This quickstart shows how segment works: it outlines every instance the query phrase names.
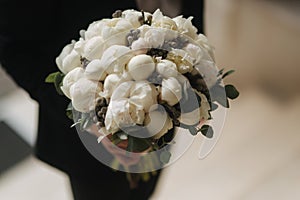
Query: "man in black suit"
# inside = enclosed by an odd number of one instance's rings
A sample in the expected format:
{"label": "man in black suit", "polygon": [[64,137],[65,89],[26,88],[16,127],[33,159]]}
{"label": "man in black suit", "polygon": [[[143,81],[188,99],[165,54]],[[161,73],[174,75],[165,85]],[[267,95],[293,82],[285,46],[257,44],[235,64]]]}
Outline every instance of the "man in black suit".
{"label": "man in black suit", "polygon": [[[86,150],[74,128],[70,128],[73,122],[66,117],[65,110],[70,101],[64,96],[58,95],[54,87],[44,82],[45,78],[48,74],[58,70],[54,60],[59,54],[62,48],[73,39],[79,38],[79,30],[87,28],[88,24],[101,18],[110,17],[114,11],[119,9],[136,8],[135,0],[111,0],[105,3],[98,0],[87,0],[83,1],[67,0],[61,1],[57,0],[47,1],[29,0],[25,1],[11,0],[0,0],[0,61],[3,66],[19,85],[29,93],[31,97],[39,103],[39,114],[38,135],[34,151],[37,158],[66,173],[70,178],[74,198],[87,200],[92,199],[148,199],[154,191],[159,175],[153,177],[147,182],[140,182],[138,188],[130,189],[125,172],[116,172],[99,162]],[[202,3],[196,2],[200,7],[193,13],[197,16],[199,32],[202,32]],[[99,145],[93,135],[85,134],[86,140],[90,140],[90,144]],[[192,3],[183,7],[182,11],[191,16],[189,7],[195,9]]]}

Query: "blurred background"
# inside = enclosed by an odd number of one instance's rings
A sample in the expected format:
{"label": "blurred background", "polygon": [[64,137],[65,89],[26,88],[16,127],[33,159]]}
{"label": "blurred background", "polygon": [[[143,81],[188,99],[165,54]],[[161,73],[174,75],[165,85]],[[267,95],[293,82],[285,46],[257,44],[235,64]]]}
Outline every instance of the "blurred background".
{"label": "blurred background", "polygon": [[[218,143],[210,154],[202,160],[198,159],[199,150],[202,140],[201,135],[197,138],[185,154],[174,164],[166,168],[151,200],[179,200],[183,199],[196,200],[202,199],[217,200],[266,200],[300,199],[300,125],[299,121],[300,111],[300,1],[262,0],[206,0],[205,5],[205,24],[206,34],[211,44],[215,47],[216,61],[219,68],[236,69],[235,73],[227,78],[224,82],[234,84],[240,92],[240,97],[230,103],[231,107],[227,113],[223,131]],[[31,150],[36,138],[38,110],[38,104],[29,97],[27,93],[17,86],[1,67],[0,75],[0,199],[7,200],[73,200],[67,176],[61,172],[34,158],[31,154]]]}

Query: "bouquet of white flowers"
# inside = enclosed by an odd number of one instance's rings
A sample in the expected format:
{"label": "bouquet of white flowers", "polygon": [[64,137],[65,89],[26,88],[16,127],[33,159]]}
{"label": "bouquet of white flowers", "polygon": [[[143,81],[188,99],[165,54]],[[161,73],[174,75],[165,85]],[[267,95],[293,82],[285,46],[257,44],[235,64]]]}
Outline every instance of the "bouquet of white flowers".
{"label": "bouquet of white flowers", "polygon": [[80,134],[87,131],[95,135],[99,143],[103,143],[107,148],[117,159],[110,161],[103,156],[98,159],[114,169],[134,173],[140,173],[145,180],[149,177],[149,173],[161,168],[170,162],[173,155],[170,145],[176,143],[175,139],[176,135],[184,134],[178,130],[186,130],[193,136],[200,133],[207,138],[213,138],[214,128],[207,123],[212,119],[211,112],[221,107],[229,108],[228,99],[235,99],[240,94],[233,85],[223,85],[223,79],[234,71],[218,70],[215,63],[213,49],[205,35],[197,32],[197,28],[192,23],[192,17],[186,18],[179,16],[172,18],[165,16],[159,9],[152,13],[129,9],[113,13],[112,18],[105,18],[90,24],[86,30],[81,30],[79,40],[73,40],[63,48],[61,53],[56,59],[58,71],[50,74],[45,81],[54,84],[59,94],[64,95],[70,99],[70,104],[67,110],[67,115],[74,121],[74,125]]}

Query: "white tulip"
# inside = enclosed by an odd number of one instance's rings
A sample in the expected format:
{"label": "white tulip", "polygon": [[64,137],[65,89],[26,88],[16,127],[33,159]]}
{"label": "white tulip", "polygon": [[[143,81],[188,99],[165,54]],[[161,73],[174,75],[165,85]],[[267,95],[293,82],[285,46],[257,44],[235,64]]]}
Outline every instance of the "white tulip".
{"label": "white tulip", "polygon": [[161,100],[165,101],[171,106],[172,106],[178,103],[182,97],[182,88],[180,84],[176,78],[172,77],[171,77],[167,79],[163,79],[161,87]]}
{"label": "white tulip", "polygon": [[65,75],[63,79],[63,86],[62,84],[61,89],[65,95],[66,96],[70,99],[71,99],[70,93],[70,89],[73,84],[78,80],[84,76],[84,69],[80,67],[77,67]]}
{"label": "white tulip", "polygon": [[90,80],[83,77],[77,81],[71,86],[70,93],[71,98],[74,109],[80,112],[88,112],[95,107],[95,99],[100,90],[102,90],[102,84],[99,82]]}
{"label": "white tulip", "polygon": [[87,66],[84,73],[87,78],[92,80],[99,81],[103,81],[107,75],[105,69],[101,63],[99,59],[95,59],[91,61]]}
{"label": "white tulip", "polygon": [[160,74],[165,78],[176,77],[178,74],[177,67],[175,63],[169,60],[165,59],[161,60],[156,64],[156,71]]}
{"label": "white tulip", "polygon": [[154,72],[155,68],[155,64],[152,57],[148,55],[142,54],[141,55],[133,56],[135,57],[131,58],[127,65],[128,71],[131,76],[134,80],[145,80]]}

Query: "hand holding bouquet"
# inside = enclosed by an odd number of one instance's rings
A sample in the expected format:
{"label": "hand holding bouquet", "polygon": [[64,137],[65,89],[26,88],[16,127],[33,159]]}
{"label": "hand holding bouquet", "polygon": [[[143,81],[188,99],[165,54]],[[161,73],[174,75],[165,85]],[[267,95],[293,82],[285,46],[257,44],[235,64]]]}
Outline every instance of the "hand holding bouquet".
{"label": "hand holding bouquet", "polygon": [[61,53],[56,60],[59,71],[52,73],[47,77],[46,82],[54,83],[59,94],[64,95],[71,100],[66,114],[74,121],[74,125],[80,134],[86,134],[87,131],[97,136],[98,142],[103,144],[117,159],[112,161],[99,156],[100,161],[114,169],[134,173],[140,173],[145,180],[149,176],[148,172],[152,172],[163,167],[170,162],[172,155],[171,145],[176,143],[175,137],[180,134],[185,135],[180,130],[186,130],[193,136],[200,133],[207,138],[213,138],[214,128],[208,124],[212,119],[211,113],[220,106],[228,108],[229,104],[228,99],[235,99],[240,94],[233,85],[224,85],[223,80],[227,75],[231,74],[233,70],[226,71],[217,69],[214,58],[214,52],[205,35],[198,33],[196,28],[192,23],[192,17],[186,18],[179,16],[172,18],[165,16],[159,9],[152,13],[128,9],[114,12],[111,18],[105,18],[90,24],[86,30],[81,30],[79,40],[73,40],[63,48]]}

